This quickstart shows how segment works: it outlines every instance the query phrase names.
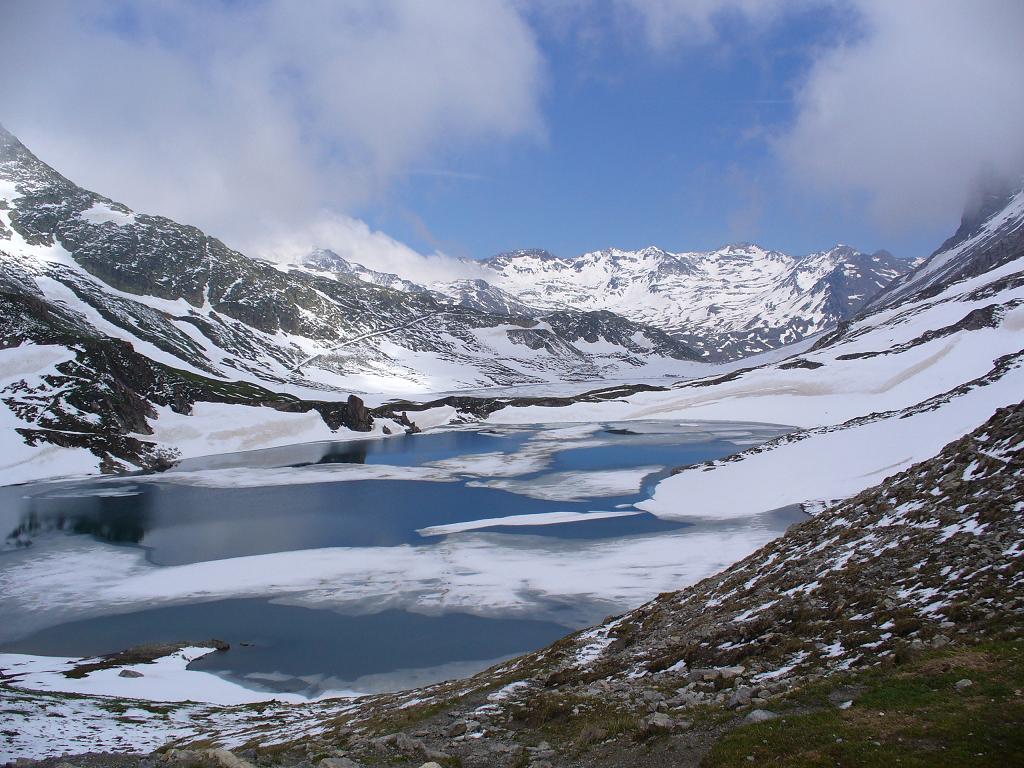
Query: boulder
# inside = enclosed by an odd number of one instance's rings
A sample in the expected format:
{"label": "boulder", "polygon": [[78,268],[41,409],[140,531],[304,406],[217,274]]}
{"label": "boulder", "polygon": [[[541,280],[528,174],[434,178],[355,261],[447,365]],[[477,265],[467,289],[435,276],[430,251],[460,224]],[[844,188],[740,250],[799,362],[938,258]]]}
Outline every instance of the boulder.
{"label": "boulder", "polygon": [[726,681],[730,681],[744,674],[746,670],[744,666],[732,666],[730,667],[723,667],[718,670],[720,678]]}
{"label": "boulder", "polygon": [[332,758],[326,758],[320,761],[317,765],[321,768],[364,768],[361,764],[354,761],[346,757],[334,757]]}
{"label": "boulder", "polygon": [[477,731],[480,727],[480,723],[475,720],[457,720],[449,725],[444,734],[450,738]]}
{"label": "boulder", "polygon": [[420,741],[403,732],[398,732],[395,736],[393,743],[398,750],[407,753],[414,753],[423,750],[423,743]]}
{"label": "boulder", "polygon": [[727,702],[728,709],[735,709],[740,707],[749,705],[753,696],[753,692],[751,688],[747,686],[742,686],[737,688]]}
{"label": "boulder", "polygon": [[780,717],[777,713],[768,710],[760,709],[753,709],[744,719],[744,723],[758,723],[767,721]]}
{"label": "boulder", "polygon": [[405,427],[407,434],[416,434],[421,432],[420,428],[415,423],[410,420],[406,411],[403,411],[397,419],[398,423]]}
{"label": "boulder", "polygon": [[212,765],[220,766],[220,768],[253,768],[252,764],[225,749],[185,750],[172,749],[165,754],[163,762],[182,768],[205,768]]}
{"label": "boulder", "polygon": [[586,745],[602,741],[609,735],[606,729],[593,725],[586,725],[580,733],[577,739],[577,743],[581,745]]}
{"label": "boulder", "polygon": [[652,733],[671,730],[675,724],[673,720],[667,715],[663,713],[654,713],[643,720],[643,731],[646,733]]}

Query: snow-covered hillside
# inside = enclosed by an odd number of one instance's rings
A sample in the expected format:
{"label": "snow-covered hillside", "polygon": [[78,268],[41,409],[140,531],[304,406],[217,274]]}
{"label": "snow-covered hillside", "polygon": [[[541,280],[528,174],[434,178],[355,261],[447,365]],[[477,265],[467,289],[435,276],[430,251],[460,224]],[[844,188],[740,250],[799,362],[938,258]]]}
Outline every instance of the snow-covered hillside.
{"label": "snow-covered hillside", "polygon": [[[1019,326],[1015,277],[1021,246],[1022,195],[965,222],[943,249],[872,306],[881,307],[800,359],[742,370],[736,362],[715,370],[699,360],[769,349],[823,331],[856,311],[908,265],[883,253],[868,256],[843,246],[799,259],[746,244],[702,254],[606,251],[565,261],[535,250],[496,257],[483,265],[495,278],[423,285],[361,267],[324,250],[285,267],[249,258],[195,228],[140,213],[69,182],[0,128],[0,418],[7,436],[0,480],[10,482],[61,473],[160,465],[179,456],[321,439],[345,430],[402,430],[394,407],[376,422],[351,392],[415,398],[431,392],[572,382],[692,379],[718,370],[714,377],[627,399],[620,391],[567,408],[506,408],[493,418],[530,421],[675,417],[767,421],[826,429],[764,453],[814,468],[835,444],[852,455],[842,462],[859,481],[832,484],[835,461],[769,499],[780,503],[815,500],[851,492],[890,466],[901,467],[975,425],[990,412],[991,395],[950,398],[950,418],[938,419],[929,439],[911,440],[899,425],[917,424],[926,436],[933,427],[927,410],[910,422],[876,415],[882,411],[900,412],[994,370],[994,358],[1011,352]],[[745,485],[728,472],[713,473],[723,479],[722,499]],[[842,422],[864,417],[872,423],[843,425],[852,440],[828,437]],[[739,464],[772,475],[771,460]],[[876,439],[884,448],[867,452],[857,447]],[[713,482],[700,485],[708,499],[718,493]],[[192,413],[216,413],[201,425]]]}
{"label": "snow-covered hillside", "polygon": [[482,262],[492,276],[487,280],[526,304],[542,308],[568,308],[611,311],[667,331],[699,351],[708,360],[733,359],[785,345],[830,328],[851,316],[890,281],[906,272],[912,264],[883,252],[869,255],[841,245],[799,258],[749,244],[736,244],[708,252],[670,253],[652,246],[639,251],[605,250],[563,260],[538,250],[513,251]]}
{"label": "snow-covered hillside", "polygon": [[[182,428],[165,429],[165,423],[191,413],[196,402],[219,403],[233,413],[227,420],[266,435],[265,444],[324,438],[340,427],[367,427],[367,420],[344,411],[350,392],[410,394],[497,385],[694,375],[697,353],[657,329],[608,313],[566,312],[550,319],[510,314],[507,308],[440,297],[397,277],[355,268],[323,251],[301,266],[282,266],[249,258],[196,229],[159,216],[146,215],[76,185],[38,159],[13,136],[0,128],[0,420],[5,427],[3,480],[26,479],[43,472],[157,464],[185,450]],[[69,463],[43,461],[58,454],[75,456]],[[206,433],[211,424],[191,428]]]}

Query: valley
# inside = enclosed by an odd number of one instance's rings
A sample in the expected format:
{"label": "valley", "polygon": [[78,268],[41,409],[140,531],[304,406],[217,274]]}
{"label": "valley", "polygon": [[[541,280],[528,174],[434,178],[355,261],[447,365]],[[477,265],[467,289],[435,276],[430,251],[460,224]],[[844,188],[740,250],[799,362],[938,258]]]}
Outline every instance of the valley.
{"label": "valley", "polygon": [[618,765],[699,764],[755,728],[767,738],[780,723],[815,713],[854,718],[885,670],[923,675],[968,658],[1012,674],[1021,634],[1020,394],[1024,389],[1024,191],[1012,191],[973,216],[928,259],[910,263],[839,247],[799,259],[745,244],[707,253],[607,251],[567,260],[525,250],[485,260],[469,283],[428,285],[361,267],[324,251],[288,266],[251,259],[194,228],[135,212],[67,181],[6,132],[0,134],[0,421],[5,425],[0,515],[7,539],[0,557],[0,713],[5,719],[0,756],[45,759],[96,751],[95,765],[325,765]]}

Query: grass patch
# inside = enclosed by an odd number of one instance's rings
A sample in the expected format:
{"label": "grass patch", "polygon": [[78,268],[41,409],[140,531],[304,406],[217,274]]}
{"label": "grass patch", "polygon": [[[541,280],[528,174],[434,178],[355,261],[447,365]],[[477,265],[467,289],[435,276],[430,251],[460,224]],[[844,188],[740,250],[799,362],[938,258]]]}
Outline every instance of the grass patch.
{"label": "grass patch", "polygon": [[[946,766],[1007,766],[1024,756],[1024,643],[998,643],[923,657],[903,666],[853,675],[841,682],[865,687],[850,709],[840,710],[826,703],[825,688],[818,686],[785,702],[811,711],[790,713],[779,719],[732,730],[717,743],[702,764],[710,768],[751,765],[770,766],[801,768],[836,766],[939,768]],[[961,692],[955,688],[956,681],[969,678],[973,684]]]}
{"label": "grass patch", "polygon": [[529,732],[538,740],[545,740],[553,744],[572,745],[578,750],[585,750],[594,742],[617,737],[640,737],[642,722],[641,714],[606,701],[558,692],[546,692],[533,696],[527,703],[510,707],[514,726],[520,733]]}
{"label": "grass patch", "polygon": [[362,724],[372,733],[377,734],[387,734],[407,729],[414,725],[431,719],[452,706],[455,700],[443,700],[434,702],[427,702],[404,708],[390,710],[376,718],[372,719]]}

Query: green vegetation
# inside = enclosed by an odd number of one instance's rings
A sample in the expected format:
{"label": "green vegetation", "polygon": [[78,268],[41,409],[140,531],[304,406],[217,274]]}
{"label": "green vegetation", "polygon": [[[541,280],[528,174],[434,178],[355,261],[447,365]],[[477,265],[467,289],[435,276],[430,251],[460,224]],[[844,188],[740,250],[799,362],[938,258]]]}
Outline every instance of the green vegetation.
{"label": "green vegetation", "polygon": [[[899,666],[852,676],[843,683],[863,688],[851,707],[843,711],[828,700],[827,692],[835,683],[802,692],[785,703],[796,711],[778,719],[733,730],[717,743],[703,763],[710,768],[756,765],[807,768],[814,766],[843,766],[931,768],[946,766],[1019,766],[1024,759],[1024,645],[1019,640],[930,655]],[[971,680],[971,685],[956,687],[960,680]]]}
{"label": "green vegetation", "polygon": [[584,751],[590,744],[610,738],[623,737],[642,738],[642,724],[640,714],[614,702],[558,692],[543,692],[531,698],[528,703],[510,706],[514,728],[523,740],[529,742],[547,741],[558,744],[574,744],[578,750]]}

